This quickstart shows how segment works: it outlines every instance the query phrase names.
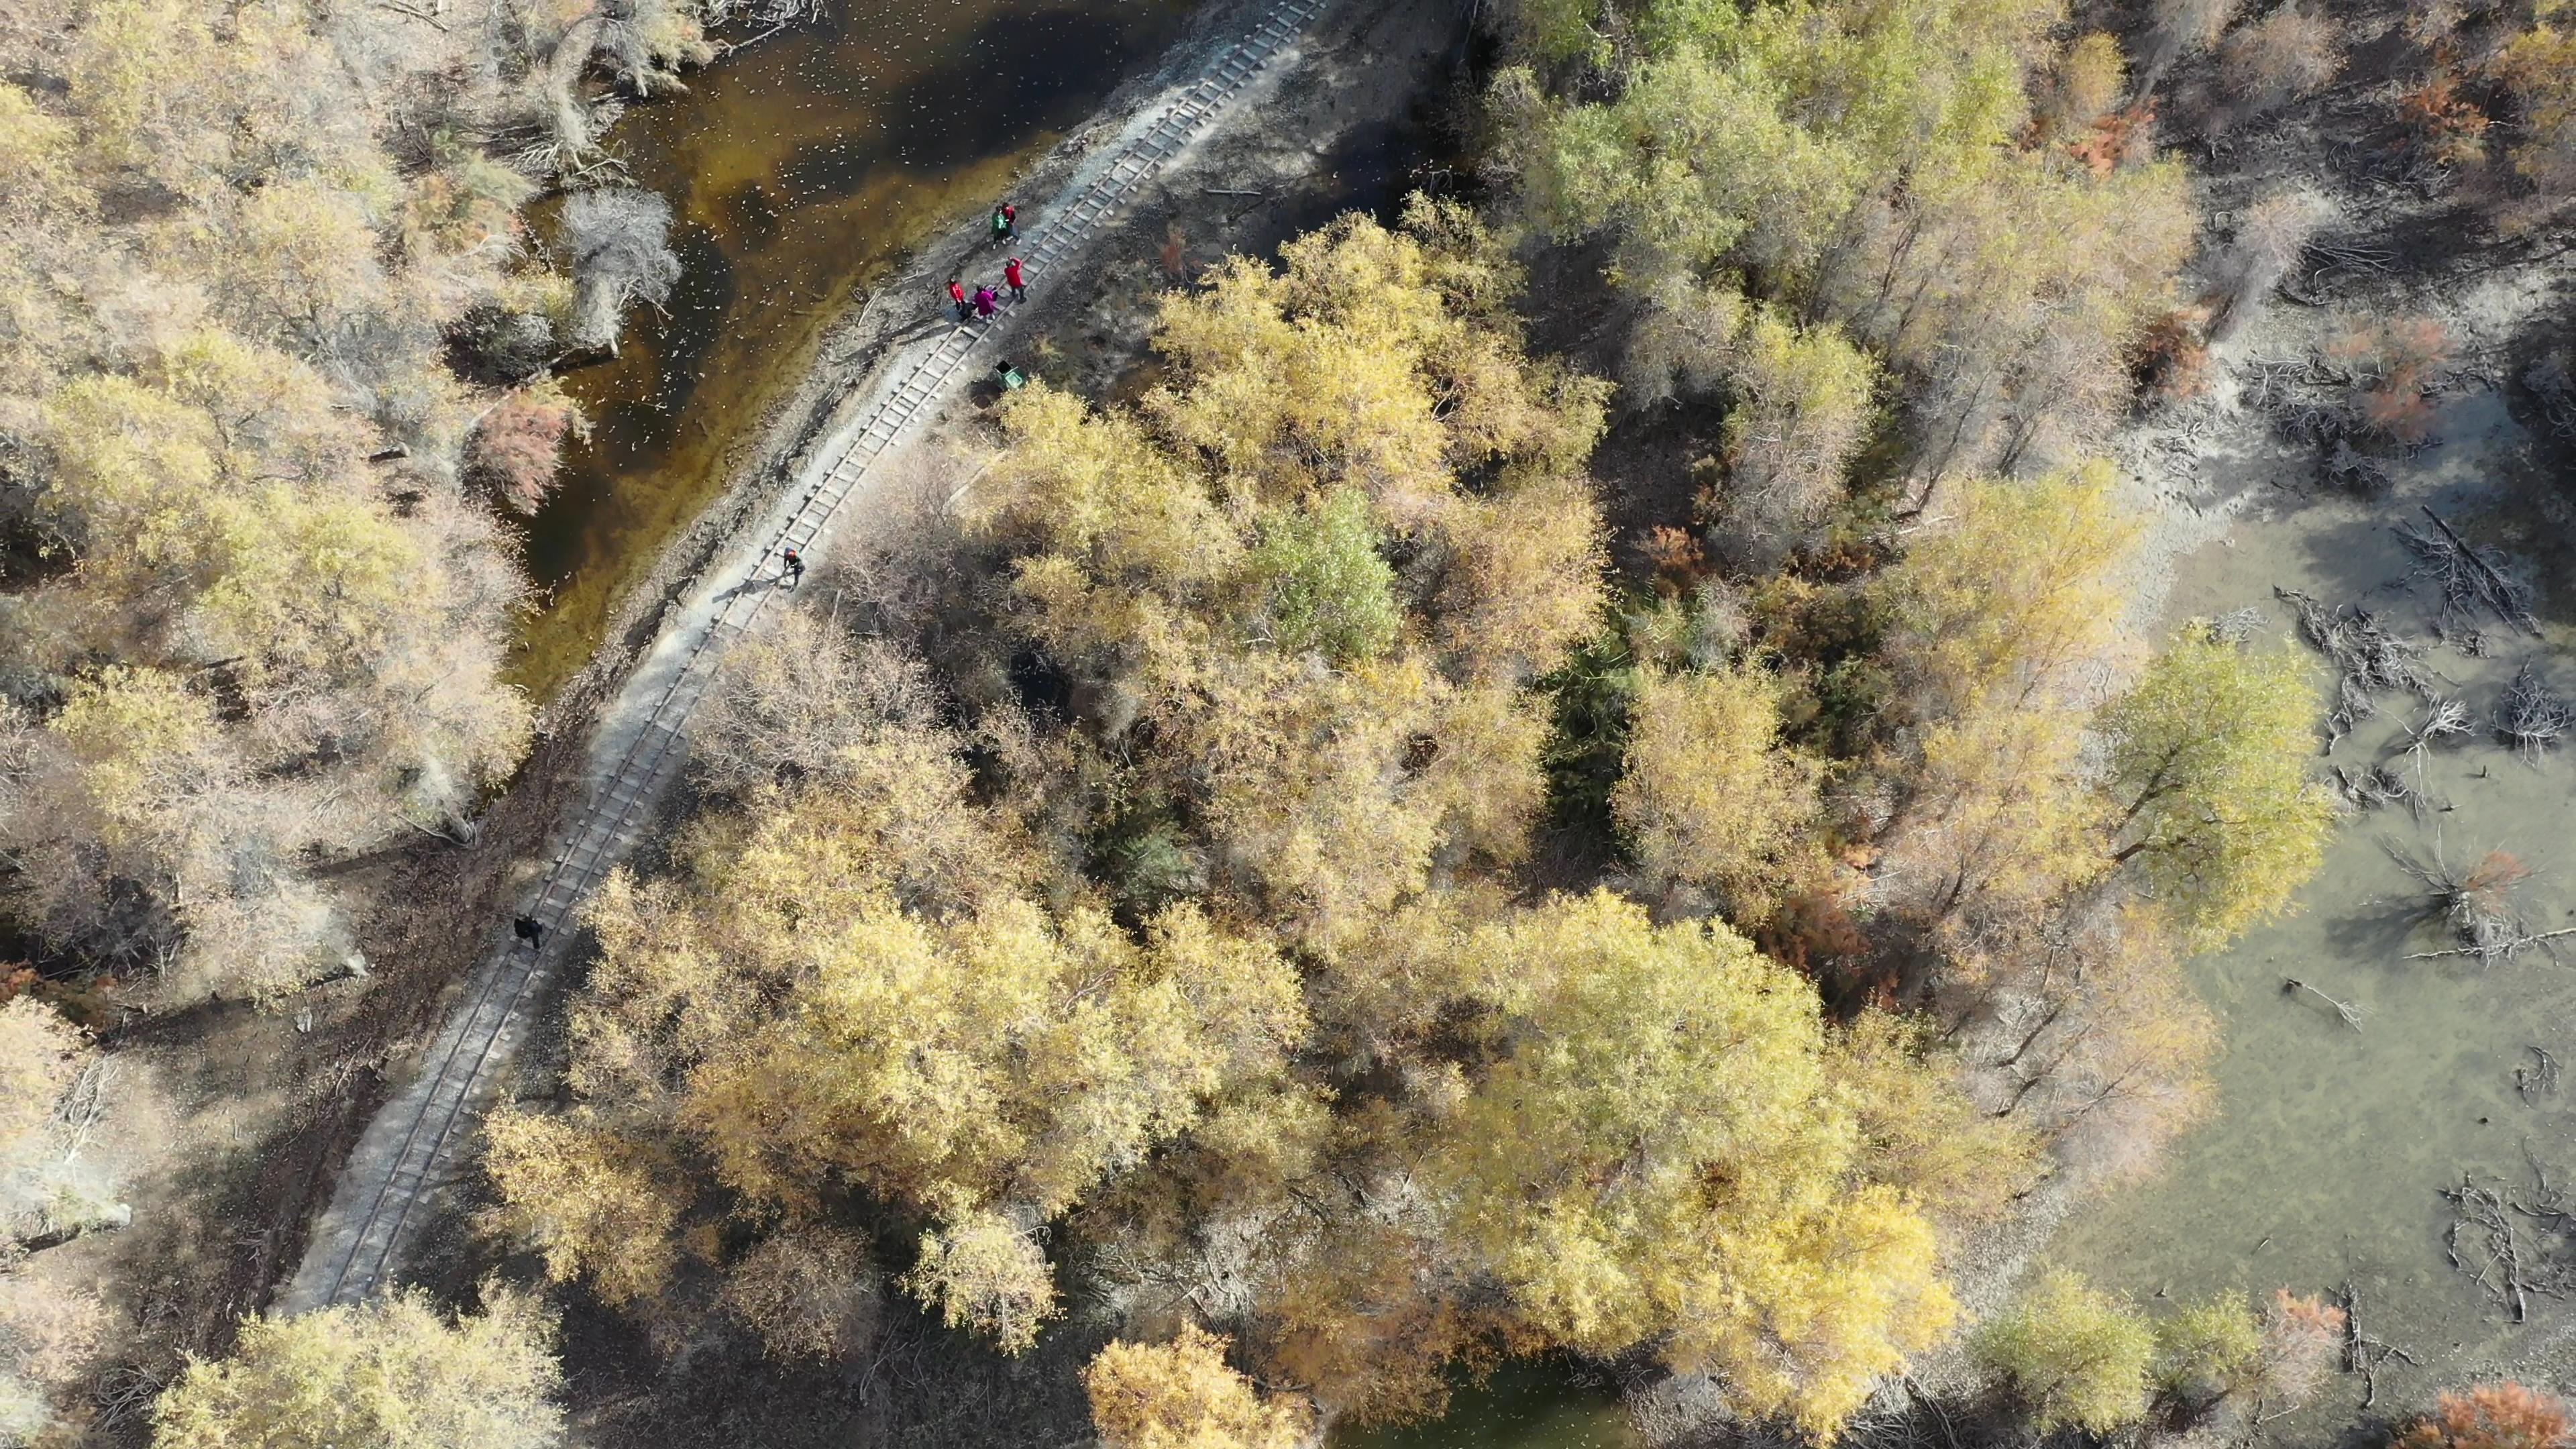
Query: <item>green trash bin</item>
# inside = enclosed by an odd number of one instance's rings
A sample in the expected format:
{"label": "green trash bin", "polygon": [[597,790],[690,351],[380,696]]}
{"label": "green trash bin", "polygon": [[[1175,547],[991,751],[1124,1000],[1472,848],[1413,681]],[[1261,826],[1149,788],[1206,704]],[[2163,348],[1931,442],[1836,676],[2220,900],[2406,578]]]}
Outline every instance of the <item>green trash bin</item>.
{"label": "green trash bin", "polygon": [[1026,385],[1028,378],[1008,360],[996,363],[993,374],[1005,391],[1016,390]]}

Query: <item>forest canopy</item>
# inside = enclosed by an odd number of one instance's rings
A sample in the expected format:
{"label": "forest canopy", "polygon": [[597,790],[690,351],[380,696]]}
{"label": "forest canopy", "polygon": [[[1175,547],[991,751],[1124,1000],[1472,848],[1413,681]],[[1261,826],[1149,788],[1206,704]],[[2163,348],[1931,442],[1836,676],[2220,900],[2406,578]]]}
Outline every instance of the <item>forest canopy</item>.
{"label": "forest canopy", "polygon": [[[1485,106],[1484,209],[1415,195],[1396,224],[1351,214],[1261,257],[1230,256],[1152,303],[1151,363],[1096,399],[1033,374],[921,467],[945,502],[883,515],[729,650],[691,726],[686,820],[587,903],[588,968],[564,1006],[559,1080],[481,1122],[483,1242],[683,1354],[723,1341],[782,1365],[854,1364],[891,1332],[1047,1361],[1118,1449],[1284,1449],[1336,1421],[1418,1421],[1504,1357],[1555,1353],[1704,1383],[1731,1413],[1829,1442],[1888,1378],[1961,1336],[1999,1395],[2044,1432],[2284,1404],[2310,1391],[2340,1319],[2314,1300],[2218,1298],[2150,1316],[2061,1272],[1971,1326],[1954,1283],[1971,1240],[2047,1178],[2074,1192],[2132,1176],[2210,1106],[2217,1026],[2182,963],[2287,910],[2334,822],[2311,768],[2318,683],[2302,659],[2205,620],[2144,639],[2128,615],[2148,532],[2107,436],[2200,313],[2176,289],[2197,222],[2185,169],[2156,155],[2120,43],[2035,0],[1516,0]],[[649,96],[704,59],[727,0],[475,5],[482,41],[404,7],[44,0],[0,19],[32,67],[1,82],[0,324],[0,911],[46,961],[151,975],[159,1000],[285,997],[364,962],[329,878],[359,854],[414,835],[462,840],[536,733],[501,665],[525,591],[501,519],[537,508],[580,414],[553,375],[675,285],[670,205],[619,180],[585,74]],[[173,1370],[159,1443],[556,1443],[566,1424],[549,1313],[495,1281],[481,1313],[447,1316],[421,1295],[234,1327],[236,1353]],[[118,1219],[98,1043],[19,985],[1,986],[0,1408],[41,1424],[106,1319],[87,1297],[36,1332],[19,1247]],[[2229,39],[2226,66],[2313,90],[2295,12]],[[2144,71],[2220,42],[2162,17]],[[2535,122],[2549,111],[2544,24],[2519,52]],[[567,192],[544,245],[519,212],[548,188]],[[2547,170],[2545,123],[2514,164]]]}
{"label": "forest canopy", "polygon": [[[1517,901],[1505,890],[1546,801],[1547,701],[1532,689],[1596,625],[1605,585],[1584,455],[1602,423],[1601,384],[1525,356],[1506,304],[1518,283],[1506,254],[1463,209],[1416,201],[1401,231],[1350,218],[1284,249],[1278,269],[1236,260],[1164,304],[1157,340],[1170,380],[1130,408],[1098,411],[1040,385],[1012,397],[993,486],[957,541],[999,586],[889,599],[877,617],[941,639],[945,692],[897,644],[797,625],[732,662],[698,768],[729,803],[693,826],[674,879],[613,885],[594,913],[604,958],[575,1008],[569,1106],[497,1119],[488,1159],[502,1224],[544,1249],[550,1269],[650,1317],[723,1310],[726,1281],[767,1254],[873,1241],[899,1284],[952,1324],[1018,1350],[1059,1313],[1069,1272],[1149,1326],[1210,1301],[1253,1363],[1343,1415],[1401,1419],[1437,1410],[1451,1363],[1552,1344],[1599,1356],[1648,1345],[1678,1369],[1717,1371],[1749,1407],[1827,1432],[1905,1358],[1944,1339],[1956,1316],[1939,1264],[1944,1225],[1986,1213],[2031,1170],[2019,1128],[1984,1120],[1905,1031],[1828,1017],[1813,986],[1721,921],[1667,922],[1602,891]],[[698,1223],[731,1214],[768,1225],[709,1272],[681,1249]],[[1194,1359],[1127,1358],[1094,1370],[1094,1397]]]}
{"label": "forest canopy", "polygon": [[[0,305],[0,908],[49,957],[86,968],[155,973],[166,997],[275,997],[356,965],[346,913],[313,868],[423,831],[457,836],[529,748],[531,705],[502,675],[527,586],[498,514],[534,511],[580,416],[549,370],[584,349],[611,346],[625,305],[666,293],[678,267],[664,240],[670,209],[650,193],[583,185],[614,102],[586,99],[580,83],[595,61],[639,91],[712,54],[699,25],[723,0],[533,6],[494,0],[449,15],[282,0],[216,8],[181,0],[33,0],[0,17],[10,73],[0,88]],[[519,213],[552,184],[573,185],[559,273]]]}

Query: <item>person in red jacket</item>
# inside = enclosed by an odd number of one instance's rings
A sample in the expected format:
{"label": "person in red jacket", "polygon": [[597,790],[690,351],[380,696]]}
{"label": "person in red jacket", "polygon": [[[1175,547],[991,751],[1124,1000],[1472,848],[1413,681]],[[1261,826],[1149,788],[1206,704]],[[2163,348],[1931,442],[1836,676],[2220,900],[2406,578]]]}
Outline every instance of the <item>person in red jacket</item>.
{"label": "person in red jacket", "polygon": [[1005,280],[1011,291],[1013,301],[1017,302],[1025,300],[1025,286],[1021,260],[1017,257],[1010,257],[1007,262],[1005,272]]}
{"label": "person in red jacket", "polygon": [[948,294],[955,307],[958,322],[963,323],[969,315],[969,305],[966,291],[957,277],[952,276],[947,285]]}

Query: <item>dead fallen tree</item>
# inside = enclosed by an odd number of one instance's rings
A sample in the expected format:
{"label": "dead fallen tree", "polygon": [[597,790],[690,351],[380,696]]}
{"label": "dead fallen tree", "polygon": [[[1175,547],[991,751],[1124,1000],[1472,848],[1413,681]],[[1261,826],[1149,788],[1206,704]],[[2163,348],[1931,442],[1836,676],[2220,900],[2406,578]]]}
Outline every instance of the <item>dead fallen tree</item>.
{"label": "dead fallen tree", "polygon": [[2348,1280],[2340,1290],[2344,1316],[2343,1371],[2361,1376],[2365,1382],[2366,1392],[2362,1408],[2374,1406],[2378,1389],[2377,1372],[2391,1359],[2401,1360],[2412,1366],[2420,1366],[2420,1361],[2410,1352],[2368,1334],[2362,1326],[2361,1307],[2357,1291]]}
{"label": "dead fallen tree", "polygon": [[2329,750],[2361,720],[2374,717],[2379,710],[2374,696],[2402,688],[2431,703],[2439,698],[2434,677],[2423,663],[2425,648],[2393,632],[2375,612],[2349,604],[2329,611],[2321,602],[2299,591],[2275,587],[2275,595],[2295,608],[2301,635],[2338,670],[2337,701],[2328,716]]}
{"label": "dead fallen tree", "polygon": [[2361,1031],[2367,1009],[2357,1004],[2344,1002],[2296,977],[2284,977],[2283,993],[2294,995],[2303,993],[2314,997],[2328,1006],[2342,1023],[2357,1032]]}
{"label": "dead fallen tree", "polygon": [[2415,786],[2403,776],[2383,765],[2364,767],[2358,774],[2347,773],[2342,766],[2332,766],[2332,772],[2343,798],[2366,809],[2379,809],[2394,804],[2404,806],[2420,819],[2424,802],[2416,793]]}
{"label": "dead fallen tree", "polygon": [[2442,1189],[2442,1196],[2454,1205],[2455,1217],[2445,1236],[2446,1249],[2453,1268],[2471,1277],[2506,1309],[2515,1323],[2527,1322],[2530,1295],[2566,1298],[2576,1287],[2576,1216],[2549,1181],[2544,1166],[2525,1152],[2535,1180],[2533,1190],[2523,1199],[2510,1195],[2501,1179],[2486,1184],[2464,1171],[2459,1187]]}
{"label": "dead fallen tree", "polygon": [[2558,743],[2576,721],[2567,703],[2554,695],[2540,680],[2533,663],[2527,659],[2500,697],[2495,717],[2498,733],[2529,764],[2537,766],[2543,754]]}
{"label": "dead fallen tree", "polygon": [[2466,618],[2484,607],[2512,626],[2536,637],[2540,632],[2538,620],[2531,610],[2531,587],[2511,577],[2465,540],[2427,505],[2420,509],[2435,527],[2431,534],[2403,521],[2393,529],[2416,560],[2416,575],[2434,579],[2440,586],[2448,613]]}

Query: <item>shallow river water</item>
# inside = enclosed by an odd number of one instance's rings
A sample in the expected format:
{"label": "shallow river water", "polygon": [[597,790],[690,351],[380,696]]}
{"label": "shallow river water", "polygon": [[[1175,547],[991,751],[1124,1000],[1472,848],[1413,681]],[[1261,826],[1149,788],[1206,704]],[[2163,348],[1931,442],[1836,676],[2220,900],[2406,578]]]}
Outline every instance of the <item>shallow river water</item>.
{"label": "shallow river water", "polygon": [[[2402,806],[2348,816],[2318,877],[2299,893],[2296,913],[2193,965],[2194,976],[2224,1024],[2225,1053],[2215,1070],[2217,1114],[2185,1135],[2152,1177],[2082,1207],[2059,1234],[2048,1256],[2126,1289],[2150,1307],[2227,1288],[2358,1291],[2362,1330],[2421,1361],[2389,1360],[2378,1412],[2420,1404],[2435,1389],[2494,1372],[2549,1373],[2569,1320],[2565,1305],[2534,1297],[2528,1324],[2514,1325],[2498,1299],[2451,1265],[2446,1244],[2454,1207],[2441,1194],[2470,1174],[2535,1203],[2534,1161],[2556,1185],[2576,1181],[2576,1083],[2518,1091],[2516,1074],[2539,1068],[2533,1048],[2576,1062],[2576,950],[2534,952],[2484,971],[2466,958],[2406,959],[2454,945],[2421,911],[2422,890],[2390,856],[2393,850],[2462,870],[2499,848],[2531,868],[2517,901],[2532,930],[2576,926],[2576,762],[2557,754],[2528,766],[2493,737],[2496,695],[2528,658],[2562,698],[2576,695],[2576,591],[2566,587],[2571,516],[2556,487],[2526,459],[2522,435],[2491,392],[2452,401],[2437,424],[2444,442],[2401,466],[2393,492],[2367,501],[2270,493],[2219,543],[2180,560],[2170,610],[2174,619],[2260,608],[2267,638],[2289,637],[2294,617],[2273,586],[2378,610],[2397,631],[2432,646],[2424,661],[2473,712],[2474,735],[2426,761],[2427,792],[2448,804],[2413,819]],[[2479,630],[2489,658],[2433,642],[2444,608],[2437,588],[2415,579],[2393,524],[2427,527],[2426,503],[2537,586],[2541,636],[2522,635],[2493,616],[2454,618]],[[2402,749],[2422,704],[2394,693],[2329,758],[2354,774]],[[2318,1436],[2359,1408],[2363,1385],[2347,1378],[2306,1416]],[[2355,1031],[2314,996],[2284,990],[2293,977],[2366,1013]],[[2461,1250],[2474,1267],[2481,1235],[2469,1231]]]}
{"label": "shallow river water", "polygon": [[516,657],[513,679],[542,699],[591,656],[618,596],[651,567],[661,547],[726,486],[725,455],[760,426],[764,409],[803,378],[823,332],[853,296],[930,228],[996,200],[1013,173],[1170,45],[1191,8],[1186,0],[829,0],[819,18],[757,42],[689,78],[689,92],[634,106],[609,136],[636,183],[668,197],[674,210],[673,244],[685,268],[664,315],[638,308],[621,355],[565,379],[594,425],[590,442],[570,449],[560,488],[528,528],[527,563],[545,596]]}

